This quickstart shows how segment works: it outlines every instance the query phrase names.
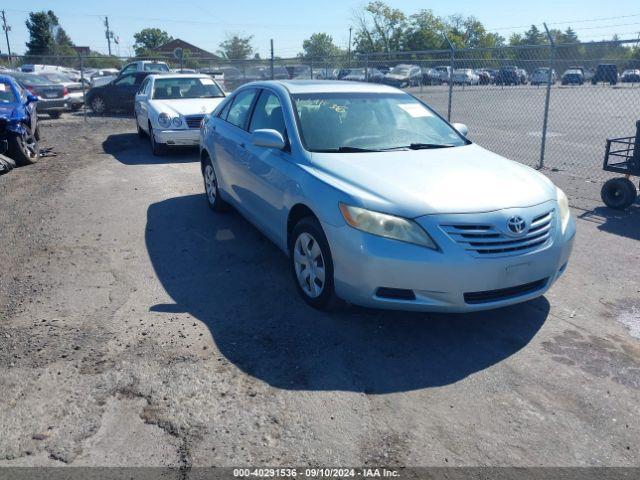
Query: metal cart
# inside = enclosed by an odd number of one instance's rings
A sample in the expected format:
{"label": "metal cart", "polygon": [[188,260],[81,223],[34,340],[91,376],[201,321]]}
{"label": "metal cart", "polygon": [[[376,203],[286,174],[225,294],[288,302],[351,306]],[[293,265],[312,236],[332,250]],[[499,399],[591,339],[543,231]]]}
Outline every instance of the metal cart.
{"label": "metal cart", "polygon": [[607,139],[603,170],[623,174],[625,177],[619,177],[608,180],[603,186],[601,190],[601,198],[606,205],[611,208],[622,210],[632,205],[638,195],[636,186],[631,179],[632,176],[640,177],[640,120],[636,122],[636,133],[635,137],[627,137]]}

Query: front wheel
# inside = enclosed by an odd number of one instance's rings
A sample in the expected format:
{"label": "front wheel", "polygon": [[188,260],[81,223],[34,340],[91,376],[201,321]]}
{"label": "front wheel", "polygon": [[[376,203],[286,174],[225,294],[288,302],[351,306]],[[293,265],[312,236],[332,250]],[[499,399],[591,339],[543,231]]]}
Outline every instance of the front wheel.
{"label": "front wheel", "polygon": [[90,106],[93,112],[100,115],[105,113],[107,109],[106,103],[104,99],[100,96],[96,96],[90,101]]}
{"label": "front wheel", "polygon": [[319,222],[314,217],[305,217],[295,225],[290,239],[289,254],[290,267],[295,281],[297,290],[305,302],[314,308],[321,310],[330,310],[336,305],[337,301],[334,288],[333,267],[332,255],[325,235]]}
{"label": "front wheel", "polygon": [[149,124],[149,135],[152,153],[155,156],[160,156],[166,153],[166,144],[156,142],[152,127]]}
{"label": "front wheel", "polygon": [[39,148],[37,140],[28,127],[25,126],[22,133],[18,134],[12,133],[8,136],[8,156],[14,160],[18,166],[30,165],[37,162],[39,158]]}
{"label": "front wheel", "polygon": [[606,181],[601,190],[601,197],[604,203],[610,208],[619,210],[623,210],[630,206],[635,200],[637,196],[637,191],[635,186],[628,178],[614,178]]}

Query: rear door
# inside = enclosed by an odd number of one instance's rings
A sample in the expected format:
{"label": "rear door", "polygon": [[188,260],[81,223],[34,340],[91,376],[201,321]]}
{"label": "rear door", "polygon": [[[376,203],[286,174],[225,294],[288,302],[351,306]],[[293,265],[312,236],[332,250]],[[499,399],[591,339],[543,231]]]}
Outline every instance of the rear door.
{"label": "rear door", "polygon": [[247,213],[245,205],[248,194],[246,183],[247,146],[250,142],[250,135],[247,130],[250,115],[257,93],[257,89],[249,88],[240,91],[235,94],[228,108],[224,108],[215,122],[214,145],[216,160],[219,171],[219,181],[238,208]]}

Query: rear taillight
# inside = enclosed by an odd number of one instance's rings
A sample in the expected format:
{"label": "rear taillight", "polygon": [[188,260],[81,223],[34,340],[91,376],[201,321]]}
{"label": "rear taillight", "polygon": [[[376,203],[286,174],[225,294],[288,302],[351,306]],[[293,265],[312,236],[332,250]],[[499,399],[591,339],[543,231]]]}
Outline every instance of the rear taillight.
{"label": "rear taillight", "polygon": [[63,96],[65,96],[69,94],[69,91],[67,87],[65,86],[63,86]]}
{"label": "rear taillight", "polygon": [[37,93],[33,87],[29,86],[26,87],[28,91],[35,95],[37,95]]}

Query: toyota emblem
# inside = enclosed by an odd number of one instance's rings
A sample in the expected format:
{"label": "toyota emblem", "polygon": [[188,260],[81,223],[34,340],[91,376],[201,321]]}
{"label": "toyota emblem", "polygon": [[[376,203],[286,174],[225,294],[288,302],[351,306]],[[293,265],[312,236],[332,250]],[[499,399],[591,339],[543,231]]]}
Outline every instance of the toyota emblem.
{"label": "toyota emblem", "polygon": [[517,235],[522,234],[525,230],[526,224],[523,218],[519,216],[515,216],[507,219],[507,226],[510,232]]}

